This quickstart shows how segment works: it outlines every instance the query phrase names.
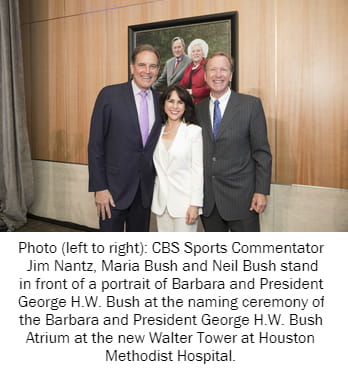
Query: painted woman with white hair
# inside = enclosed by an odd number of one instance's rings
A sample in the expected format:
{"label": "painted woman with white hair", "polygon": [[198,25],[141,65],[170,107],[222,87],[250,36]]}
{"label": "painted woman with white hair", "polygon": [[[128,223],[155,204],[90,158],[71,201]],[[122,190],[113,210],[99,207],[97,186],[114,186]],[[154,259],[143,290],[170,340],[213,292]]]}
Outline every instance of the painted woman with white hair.
{"label": "painted woman with white hair", "polygon": [[184,75],[179,85],[186,88],[190,95],[192,96],[194,103],[198,102],[209,96],[210,89],[206,83],[204,77],[204,70],[205,58],[207,57],[209,48],[207,44],[204,40],[200,39],[195,39],[189,44],[188,49],[188,56],[192,59],[192,63],[186,68]]}

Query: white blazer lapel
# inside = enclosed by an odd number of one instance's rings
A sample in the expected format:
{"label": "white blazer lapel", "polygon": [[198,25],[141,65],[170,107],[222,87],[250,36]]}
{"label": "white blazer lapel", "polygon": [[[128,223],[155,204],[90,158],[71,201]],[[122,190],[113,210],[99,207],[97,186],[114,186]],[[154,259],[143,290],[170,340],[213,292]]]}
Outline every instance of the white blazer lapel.
{"label": "white blazer lapel", "polygon": [[168,162],[168,171],[175,160],[175,156],[179,150],[180,153],[180,145],[182,145],[184,140],[185,134],[185,127],[186,125],[181,122],[177,131],[175,138],[174,138],[170,148],[169,147],[168,153],[169,157]]}

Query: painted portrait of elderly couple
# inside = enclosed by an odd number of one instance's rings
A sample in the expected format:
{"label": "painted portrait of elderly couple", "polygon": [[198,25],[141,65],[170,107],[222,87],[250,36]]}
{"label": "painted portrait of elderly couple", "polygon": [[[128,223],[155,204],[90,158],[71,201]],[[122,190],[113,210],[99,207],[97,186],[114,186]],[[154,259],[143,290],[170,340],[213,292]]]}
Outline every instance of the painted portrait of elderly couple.
{"label": "painted portrait of elderly couple", "polygon": [[150,230],[151,212],[158,232],[196,232],[200,219],[205,232],[242,231],[255,232],[260,231],[259,215],[265,210],[270,189],[272,157],[267,136],[266,120],[260,99],[254,96],[239,94],[237,84],[237,13],[220,15],[134,26],[129,26],[129,54],[130,80],[124,83],[104,87],[98,95],[93,111],[88,149],[89,165],[89,191],[95,193],[95,202],[101,231],[114,231],[145,232]]}

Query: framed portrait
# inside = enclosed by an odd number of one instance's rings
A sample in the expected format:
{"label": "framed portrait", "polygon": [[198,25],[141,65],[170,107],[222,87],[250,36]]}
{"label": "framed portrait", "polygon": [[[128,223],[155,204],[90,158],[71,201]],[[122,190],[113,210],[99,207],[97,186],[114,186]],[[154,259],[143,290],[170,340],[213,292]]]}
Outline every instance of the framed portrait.
{"label": "framed portrait", "polygon": [[231,86],[233,90],[238,91],[238,40],[237,17],[237,12],[230,12],[190,18],[186,18],[146,24],[134,25],[128,27],[128,49],[129,63],[133,50],[137,45],[146,44],[150,44],[159,49],[161,56],[161,63],[159,77],[167,60],[173,57],[171,46],[171,42],[174,37],[180,37],[184,39],[186,47],[185,48],[187,54],[187,48],[191,41],[198,38],[204,40],[208,45],[209,49],[208,56],[216,52],[224,52],[232,56],[235,62],[235,67]]}

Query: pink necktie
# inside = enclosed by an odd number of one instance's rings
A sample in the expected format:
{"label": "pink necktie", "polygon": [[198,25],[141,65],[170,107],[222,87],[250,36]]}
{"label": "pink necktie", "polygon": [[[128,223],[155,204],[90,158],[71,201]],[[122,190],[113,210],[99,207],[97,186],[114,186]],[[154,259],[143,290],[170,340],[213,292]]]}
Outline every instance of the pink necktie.
{"label": "pink necktie", "polygon": [[140,127],[142,138],[143,146],[145,146],[148,137],[149,131],[149,116],[148,109],[147,96],[148,92],[146,91],[140,91],[139,94],[141,96],[140,109],[140,114],[139,119],[140,123]]}

